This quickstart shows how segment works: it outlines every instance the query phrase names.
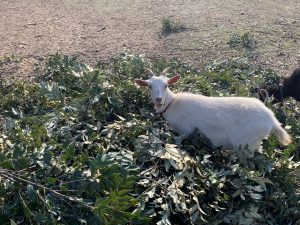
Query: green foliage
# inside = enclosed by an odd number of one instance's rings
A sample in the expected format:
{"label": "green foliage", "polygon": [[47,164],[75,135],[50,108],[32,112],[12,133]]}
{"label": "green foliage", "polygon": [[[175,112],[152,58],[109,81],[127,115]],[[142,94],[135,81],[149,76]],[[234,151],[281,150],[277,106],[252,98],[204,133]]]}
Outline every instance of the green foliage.
{"label": "green foliage", "polygon": [[[140,136],[135,147],[142,157],[138,160],[145,162],[144,170],[140,175],[139,184],[146,189],[142,194],[140,208],[146,211],[148,215],[158,220],[160,224],[173,224],[175,220],[180,224],[188,222],[193,224],[288,224],[300,219],[299,203],[299,179],[293,175],[299,169],[300,164],[290,160],[283,159],[275,161],[271,160],[265,155],[257,155],[253,160],[258,170],[252,170],[239,165],[234,155],[228,156],[217,149],[211,149],[203,137],[197,133],[185,141],[180,148],[176,145],[169,144],[161,145],[169,141],[173,134],[153,131],[147,136]],[[274,210],[278,212],[273,214]]]}
{"label": "green foliage", "polygon": [[162,32],[166,34],[175,33],[185,30],[186,28],[185,24],[181,23],[180,21],[176,21],[169,17],[167,17],[162,19]]}
{"label": "green foliage", "polygon": [[110,64],[100,64],[94,68],[79,62],[74,58],[57,54],[50,57],[46,64],[40,71],[40,82],[35,84],[19,83],[2,89],[0,95],[0,125],[3,131],[0,137],[0,224],[156,224],[294,224],[300,223],[300,191],[299,186],[300,156],[299,152],[300,116],[298,104],[291,100],[281,105],[269,105],[293,137],[294,143],[283,149],[273,135],[263,143],[264,153],[258,153],[251,162],[253,169],[242,166],[235,154],[211,148],[209,141],[197,132],[184,140],[176,137],[161,118],[155,114],[148,95],[148,91],[134,85],[133,79],[148,76],[145,70],[146,66],[158,73],[167,66],[171,66],[170,74],[180,73],[182,78],[177,86],[173,87],[177,91],[188,91],[207,95],[220,96],[233,95],[256,96],[255,89],[263,84],[270,84],[280,79],[272,70],[250,65],[245,59],[235,59],[213,63],[200,72],[176,60],[168,62],[162,59],[148,59],[141,55],[123,53],[111,59]]}

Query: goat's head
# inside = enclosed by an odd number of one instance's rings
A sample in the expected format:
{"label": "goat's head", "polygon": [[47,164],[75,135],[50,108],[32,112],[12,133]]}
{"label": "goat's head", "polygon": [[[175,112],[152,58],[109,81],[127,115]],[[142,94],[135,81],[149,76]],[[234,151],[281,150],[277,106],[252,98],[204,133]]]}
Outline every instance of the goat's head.
{"label": "goat's head", "polygon": [[180,75],[176,75],[170,78],[167,78],[166,75],[167,71],[171,68],[167,67],[169,68],[164,69],[160,75],[161,76],[156,76],[150,69],[146,68],[146,70],[147,70],[151,73],[152,77],[147,80],[137,79],[134,81],[140,86],[148,86],[149,88],[152,101],[157,108],[159,108],[165,105],[168,91],[168,86],[174,84],[180,79]]}

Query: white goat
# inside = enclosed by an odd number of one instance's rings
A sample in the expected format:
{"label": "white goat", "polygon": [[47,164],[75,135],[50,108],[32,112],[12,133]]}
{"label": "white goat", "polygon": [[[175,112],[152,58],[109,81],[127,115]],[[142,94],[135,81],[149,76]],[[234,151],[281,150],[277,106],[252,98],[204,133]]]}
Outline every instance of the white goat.
{"label": "white goat", "polygon": [[173,130],[181,135],[187,135],[192,133],[196,128],[208,138],[215,147],[222,146],[223,149],[231,149],[236,150],[247,149],[246,158],[253,157],[255,150],[260,150],[261,141],[269,136],[269,134],[273,131],[282,145],[287,145],[292,142],[289,134],[283,129],[271,110],[266,107],[262,102],[255,98],[239,97],[209,97],[197,94],[185,93],[173,93],[167,86],[174,84],[180,79],[180,74],[168,79],[166,75],[168,68],[162,72],[160,76],[157,76],[149,69],[152,75],[150,79],[146,80],[136,79],[135,82],[141,86],[149,86],[151,97],[156,109],[156,112],[161,113]]}

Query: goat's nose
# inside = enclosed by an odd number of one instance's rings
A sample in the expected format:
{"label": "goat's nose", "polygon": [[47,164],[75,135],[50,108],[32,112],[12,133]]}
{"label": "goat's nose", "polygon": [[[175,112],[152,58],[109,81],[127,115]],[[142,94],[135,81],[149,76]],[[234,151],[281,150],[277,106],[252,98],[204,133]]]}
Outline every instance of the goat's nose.
{"label": "goat's nose", "polygon": [[159,103],[162,101],[162,98],[156,98],[156,102]]}

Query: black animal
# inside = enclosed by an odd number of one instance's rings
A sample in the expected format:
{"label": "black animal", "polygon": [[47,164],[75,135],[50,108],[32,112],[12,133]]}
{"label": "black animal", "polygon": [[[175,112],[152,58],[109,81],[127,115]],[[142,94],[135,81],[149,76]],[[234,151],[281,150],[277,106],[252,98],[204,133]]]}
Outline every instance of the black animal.
{"label": "black animal", "polygon": [[259,88],[258,91],[259,98],[261,101],[265,101],[267,97],[269,97],[273,96],[274,100],[273,99],[272,103],[282,102],[285,98],[289,97],[293,97],[295,100],[300,101],[300,68],[296,68],[293,72],[289,77],[285,77],[283,80],[282,84],[276,84],[271,86]]}

